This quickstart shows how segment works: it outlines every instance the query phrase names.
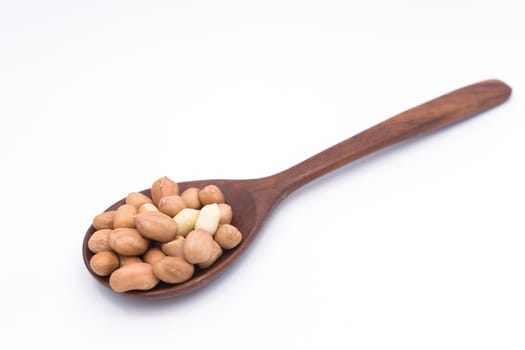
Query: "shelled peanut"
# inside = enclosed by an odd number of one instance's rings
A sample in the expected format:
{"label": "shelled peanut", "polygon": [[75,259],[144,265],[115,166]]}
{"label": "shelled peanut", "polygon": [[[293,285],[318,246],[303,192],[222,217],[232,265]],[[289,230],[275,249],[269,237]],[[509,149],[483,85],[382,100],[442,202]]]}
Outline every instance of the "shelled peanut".
{"label": "shelled peanut", "polygon": [[154,288],[160,281],[171,284],[181,283],[190,280],[196,269],[205,269],[213,265],[225,250],[234,248],[242,241],[242,234],[235,226],[231,225],[233,215],[231,206],[226,203],[223,193],[217,186],[211,184],[201,188],[191,187],[179,193],[179,185],[166,176],[155,181],[151,188],[151,198],[141,193],[133,192],[126,197],[126,202],[116,209],[98,215],[93,219],[94,232],[88,242],[88,248],[94,254],[90,260],[91,271],[100,276],[109,276],[109,284],[114,291],[119,293],[134,290],[148,290]]}

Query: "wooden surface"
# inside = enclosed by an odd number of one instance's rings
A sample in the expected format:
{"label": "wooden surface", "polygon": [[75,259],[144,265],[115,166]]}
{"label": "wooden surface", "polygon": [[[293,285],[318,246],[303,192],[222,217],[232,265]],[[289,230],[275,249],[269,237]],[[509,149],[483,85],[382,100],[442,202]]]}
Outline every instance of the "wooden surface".
{"label": "wooden surface", "polygon": [[[475,115],[500,104],[507,100],[511,93],[510,87],[498,80],[488,80],[459,89],[397,115],[350,138],[286,170],[274,175],[262,178],[246,180],[203,180],[180,183],[181,191],[190,186],[202,187],[213,182],[223,190],[227,202],[231,204],[234,214],[232,223],[240,229],[243,234],[243,241],[237,248],[225,252],[211,268],[204,270],[197,269],[193,278],[186,282],[176,285],[160,284],[151,291],[135,291],[124,294],[142,298],[155,299],[173,297],[190,292],[205,285],[221,274],[249,245],[272,210],[287,196],[295,190],[315,179],[329,172],[374,152],[409,138],[442,128]],[[83,243],[82,251],[85,264],[89,272],[99,281],[109,288],[108,279],[94,275],[89,266],[89,260],[93,254],[87,249],[87,242],[95,230],[91,225],[86,233]],[[121,200],[107,209],[117,208],[125,200]],[[142,192],[150,196],[149,189]]]}

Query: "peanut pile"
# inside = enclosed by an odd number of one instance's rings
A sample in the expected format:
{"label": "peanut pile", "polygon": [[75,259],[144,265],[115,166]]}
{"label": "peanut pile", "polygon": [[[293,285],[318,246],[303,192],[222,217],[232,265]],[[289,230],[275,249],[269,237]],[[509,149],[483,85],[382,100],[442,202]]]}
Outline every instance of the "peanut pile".
{"label": "peanut pile", "polygon": [[201,189],[192,186],[179,194],[178,184],[165,176],[155,181],[151,188],[151,198],[141,193],[133,192],[126,197],[126,202],[115,210],[107,211],[96,216],[93,221],[93,225],[96,230],[88,241],[88,248],[94,254],[90,260],[90,266],[93,272],[100,276],[109,276],[109,284],[114,291],[119,293],[134,290],[148,290],[153,288],[161,281],[172,284],[181,283],[191,278],[195,271],[195,265],[202,269],[208,268],[222,255],[223,249],[232,249],[242,241],[242,233],[230,223],[233,217],[231,206],[225,203],[223,194],[217,186],[211,184]]}

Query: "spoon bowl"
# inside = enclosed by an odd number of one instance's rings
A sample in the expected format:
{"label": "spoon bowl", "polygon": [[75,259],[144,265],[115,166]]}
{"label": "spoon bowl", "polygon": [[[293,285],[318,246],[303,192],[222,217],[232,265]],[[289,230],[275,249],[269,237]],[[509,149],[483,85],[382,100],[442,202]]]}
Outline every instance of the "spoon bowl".
{"label": "spoon bowl", "polygon": [[[233,209],[232,225],[238,228],[243,234],[243,240],[235,249],[225,250],[219,259],[210,267],[204,270],[195,265],[195,272],[191,279],[184,283],[175,285],[160,282],[152,291],[131,291],[124,293],[129,295],[142,298],[159,299],[181,295],[198,288],[209,282],[216,277],[233,262],[248,245],[255,236],[266,215],[269,214],[269,208],[265,205],[266,201],[257,201],[257,194],[264,180],[259,180],[202,180],[177,183],[181,192],[190,187],[201,188],[209,184],[214,184],[218,186]],[[94,254],[88,248],[89,237],[97,230],[91,225],[84,238],[82,250],[84,262],[92,276],[109,288],[109,277],[102,277],[95,274],[90,267],[89,261]],[[126,202],[124,198],[110,206],[104,211],[115,210]],[[139,192],[151,198],[151,193],[148,189]],[[276,204],[276,201],[269,201]]]}
{"label": "spoon bowl", "polygon": [[[496,80],[487,80],[461,88],[401,113],[382,122],[313,156],[306,160],[279,173],[258,179],[236,180],[201,180],[178,183],[181,191],[189,187],[201,188],[209,184],[215,184],[221,189],[227,202],[232,207],[234,215],[231,223],[243,233],[243,240],[236,248],[224,251],[222,256],[209,268],[200,270],[197,266],[192,278],[180,284],[159,283],[155,288],[147,291],[130,291],[123,294],[141,298],[156,299],[180,296],[200,288],[216,278],[235,261],[250,244],[273,209],[292,192],[315,179],[331,171],[374,152],[412,137],[436,130],[478,114],[502,103],[510,97],[511,88],[503,82]],[[94,227],[90,226],[85,235],[82,248],[83,260],[88,270],[94,278],[109,288],[109,278],[96,275],[91,268],[89,262],[93,254],[88,248],[88,240],[95,231]],[[125,198],[111,205],[107,210],[112,210],[125,203]],[[150,191],[145,189],[142,193],[151,197]]]}

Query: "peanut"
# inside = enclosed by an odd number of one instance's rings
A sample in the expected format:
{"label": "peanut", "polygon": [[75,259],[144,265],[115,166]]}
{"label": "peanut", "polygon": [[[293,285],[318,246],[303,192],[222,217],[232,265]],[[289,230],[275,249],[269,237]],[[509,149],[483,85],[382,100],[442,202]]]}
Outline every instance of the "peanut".
{"label": "peanut", "polygon": [[222,250],[220,246],[217,242],[213,241],[213,248],[212,253],[210,257],[206,262],[200,263],[199,262],[198,266],[203,269],[210,267],[222,254]]}
{"label": "peanut", "polygon": [[240,231],[234,226],[229,224],[224,224],[219,226],[214,236],[215,241],[224,249],[232,249],[240,243],[242,239],[242,235]]}
{"label": "peanut", "polygon": [[113,220],[116,213],[116,210],[111,210],[100,214],[95,217],[92,224],[96,230],[107,229],[112,229],[113,227]]}
{"label": "peanut", "polygon": [[172,219],[177,223],[178,227],[178,235],[186,236],[190,231],[194,229],[197,218],[199,215],[199,210],[187,208],[180,210],[180,212]]}
{"label": "peanut", "polygon": [[135,221],[137,229],[143,236],[160,242],[167,242],[173,240],[177,234],[178,226],[176,222],[170,217],[160,212],[144,212],[146,213],[139,214],[135,217]]}
{"label": "peanut", "polygon": [[196,221],[195,225],[195,229],[201,229],[207,231],[209,234],[214,235],[218,227],[220,219],[220,210],[217,204],[214,203],[206,205],[201,209]]}
{"label": "peanut", "polygon": [[181,197],[177,195],[168,195],[170,196],[165,196],[161,198],[158,205],[158,209],[162,212],[166,214],[171,217],[173,217],[179,213],[183,209],[187,206]]}
{"label": "peanut", "polygon": [[188,208],[196,209],[200,209],[202,205],[199,199],[199,189],[195,187],[191,187],[186,189],[186,190],[182,192],[181,197],[185,203]]}
{"label": "peanut", "polygon": [[134,228],[135,226],[134,216],[137,214],[137,208],[129,204],[122,204],[117,210],[113,220],[113,228]]}
{"label": "peanut", "polygon": [[107,251],[111,250],[111,249],[108,242],[108,238],[111,231],[111,229],[100,229],[102,230],[95,231],[88,241],[88,247],[91,252],[96,253],[103,251]]}
{"label": "peanut", "polygon": [[143,194],[138,192],[130,192],[126,198],[126,204],[129,204],[133,206],[138,209],[139,208],[144,204],[148,203],[152,203],[152,201],[150,198]]}
{"label": "peanut", "polygon": [[117,228],[112,231],[109,235],[109,240],[108,238],[109,245],[113,250],[119,254],[127,256],[135,256],[143,254],[148,248],[149,244],[149,240],[143,237],[136,229],[130,228]]}
{"label": "peanut", "polygon": [[200,202],[204,205],[215,203],[223,203],[224,201],[224,197],[222,191],[215,185],[208,185],[206,186],[200,190],[198,194]]}
{"label": "peanut", "polygon": [[143,259],[144,261],[152,265],[153,265],[167,255],[159,248],[151,248],[144,254]]}
{"label": "peanut", "polygon": [[118,256],[114,253],[110,251],[102,251],[92,256],[90,260],[90,266],[94,273],[100,276],[107,276],[111,274],[115,270],[119,267],[119,260]]}
{"label": "peanut", "polygon": [[136,263],[127,265],[117,269],[111,275],[109,279],[110,288],[116,292],[120,293],[132,290],[147,290],[151,289],[157,285],[159,281],[153,273],[153,266],[147,263]]}
{"label": "peanut", "polygon": [[210,260],[214,251],[214,241],[211,235],[207,232],[203,230],[199,229],[195,229],[188,234],[185,239],[184,244],[184,256],[187,261],[194,264],[203,263]]}
{"label": "peanut", "polygon": [[232,220],[233,214],[232,210],[230,205],[225,203],[219,203],[218,205],[220,212],[220,217],[219,224],[230,224]]}
{"label": "peanut", "polygon": [[153,203],[158,206],[160,199],[165,196],[170,195],[178,195],[179,191],[178,184],[172,180],[167,177],[162,177],[154,182],[151,188],[151,194]]}
{"label": "peanut", "polygon": [[184,258],[184,244],[185,238],[182,236],[178,236],[175,240],[162,244],[161,248],[164,253],[169,256],[181,257]]}
{"label": "peanut", "polygon": [[153,265],[153,272],[156,277],[162,281],[168,283],[180,283],[185,281],[191,278],[194,272],[194,266],[183,259],[184,258],[167,256],[164,257]]}

